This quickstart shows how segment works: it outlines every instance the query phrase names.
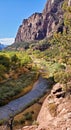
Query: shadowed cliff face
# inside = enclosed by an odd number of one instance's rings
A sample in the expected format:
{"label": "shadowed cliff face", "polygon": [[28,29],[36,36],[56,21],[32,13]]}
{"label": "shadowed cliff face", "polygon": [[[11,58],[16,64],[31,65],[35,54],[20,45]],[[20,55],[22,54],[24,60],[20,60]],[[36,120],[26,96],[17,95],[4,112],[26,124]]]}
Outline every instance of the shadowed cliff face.
{"label": "shadowed cliff face", "polygon": [[48,0],[45,7],[43,11],[44,23],[45,24],[46,22],[46,26],[47,30],[46,33],[46,37],[50,37],[53,33],[53,32],[57,31],[59,27],[63,24],[63,16],[62,5],[64,1],[65,0]]}
{"label": "shadowed cliff face", "polygon": [[15,41],[16,42],[25,41],[40,40],[44,38],[46,34],[45,30],[43,26],[43,18],[42,13],[36,13],[34,14],[30,17],[28,19],[24,19],[22,24],[19,28]]}
{"label": "shadowed cliff face", "polygon": [[35,13],[27,19],[24,19],[21,26],[19,27],[15,40],[16,44],[17,42],[26,41],[30,41],[41,40],[52,35],[53,32],[56,31],[60,24],[62,24],[63,15],[62,8],[62,4],[64,0],[48,0],[42,13]]}

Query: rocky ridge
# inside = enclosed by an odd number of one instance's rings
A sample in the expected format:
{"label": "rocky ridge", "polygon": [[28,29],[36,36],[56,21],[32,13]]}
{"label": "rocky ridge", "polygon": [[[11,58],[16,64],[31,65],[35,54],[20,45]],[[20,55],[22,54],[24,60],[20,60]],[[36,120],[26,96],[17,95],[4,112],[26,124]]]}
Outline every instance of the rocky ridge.
{"label": "rocky ridge", "polygon": [[[19,28],[15,39],[15,43],[21,42],[24,41],[28,41],[28,42],[37,40],[41,40],[47,37],[50,37],[54,31],[62,31],[63,29],[63,18],[62,3],[65,1],[63,0],[48,0],[42,13],[35,13],[27,19],[24,19],[21,26]],[[68,4],[70,5],[70,0]]]}

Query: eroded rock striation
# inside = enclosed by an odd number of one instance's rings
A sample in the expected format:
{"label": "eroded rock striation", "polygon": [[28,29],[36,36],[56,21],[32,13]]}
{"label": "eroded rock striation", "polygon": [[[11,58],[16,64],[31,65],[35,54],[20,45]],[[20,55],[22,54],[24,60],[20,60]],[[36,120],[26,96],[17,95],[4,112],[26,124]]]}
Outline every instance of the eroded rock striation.
{"label": "eroded rock striation", "polygon": [[[25,41],[30,41],[41,40],[47,37],[50,37],[54,31],[62,31],[63,27],[63,16],[62,5],[64,0],[48,0],[42,13],[35,13],[27,19],[24,19],[21,26],[19,28],[15,39],[15,43]],[[69,4],[70,6],[70,2],[69,0]]]}

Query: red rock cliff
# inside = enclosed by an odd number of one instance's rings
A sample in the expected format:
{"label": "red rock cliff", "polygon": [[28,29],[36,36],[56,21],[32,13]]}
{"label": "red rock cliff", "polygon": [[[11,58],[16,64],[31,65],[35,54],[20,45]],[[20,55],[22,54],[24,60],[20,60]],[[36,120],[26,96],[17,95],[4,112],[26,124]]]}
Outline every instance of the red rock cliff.
{"label": "red rock cliff", "polygon": [[53,32],[58,28],[61,23],[62,26],[63,22],[62,24],[63,15],[62,8],[62,4],[64,0],[48,0],[42,13],[35,13],[27,19],[24,19],[21,26],[19,27],[15,40],[16,44],[18,42],[24,41],[28,41],[41,40],[52,35]]}

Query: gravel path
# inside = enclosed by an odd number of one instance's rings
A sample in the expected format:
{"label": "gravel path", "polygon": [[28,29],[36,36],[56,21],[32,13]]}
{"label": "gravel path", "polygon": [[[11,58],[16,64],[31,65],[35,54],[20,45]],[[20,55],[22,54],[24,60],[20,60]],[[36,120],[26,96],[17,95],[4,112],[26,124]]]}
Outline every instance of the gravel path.
{"label": "gravel path", "polygon": [[36,100],[40,97],[47,91],[48,91],[49,85],[48,84],[48,80],[46,79],[44,79],[40,77],[36,83],[34,85],[32,90],[24,96],[21,97],[13,101],[12,101],[6,105],[1,107],[0,108],[0,120],[7,120],[19,113],[21,112],[34,102]]}

